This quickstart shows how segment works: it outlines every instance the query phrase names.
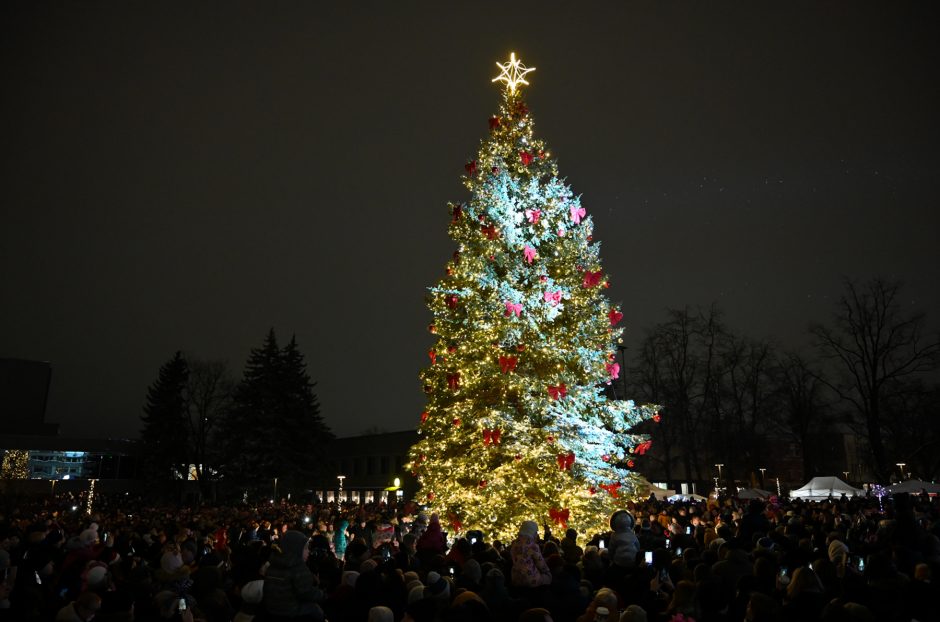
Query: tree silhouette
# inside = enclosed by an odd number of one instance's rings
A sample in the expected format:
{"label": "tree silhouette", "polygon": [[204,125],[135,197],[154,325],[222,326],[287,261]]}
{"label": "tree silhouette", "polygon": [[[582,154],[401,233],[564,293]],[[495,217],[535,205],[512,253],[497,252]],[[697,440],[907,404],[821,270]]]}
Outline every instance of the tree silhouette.
{"label": "tree silhouette", "polygon": [[875,473],[881,481],[887,481],[891,471],[885,439],[887,420],[896,415],[892,410],[892,402],[915,390],[918,377],[937,368],[940,343],[936,336],[924,338],[924,314],[905,311],[899,299],[901,284],[876,278],[861,284],[851,280],[845,280],[845,290],[838,303],[830,325],[812,325],[810,331],[822,356],[832,363],[835,374],[832,380],[823,379],[852,410],[865,431],[874,464]]}

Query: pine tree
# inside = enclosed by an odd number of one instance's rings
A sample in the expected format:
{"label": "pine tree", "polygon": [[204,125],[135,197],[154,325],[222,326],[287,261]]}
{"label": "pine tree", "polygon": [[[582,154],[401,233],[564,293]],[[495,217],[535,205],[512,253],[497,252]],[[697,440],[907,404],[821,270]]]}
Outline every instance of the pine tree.
{"label": "pine tree", "polygon": [[449,233],[458,248],[446,269],[446,277],[430,290],[428,305],[435,319],[428,329],[438,338],[429,353],[430,366],[421,373],[428,402],[419,427],[421,438],[410,453],[412,470],[422,484],[418,500],[447,518],[453,531],[475,529],[506,538],[515,534],[521,521],[528,519],[558,528],[570,526],[584,532],[604,530],[609,514],[637,492],[646,481],[631,471],[633,454],[646,452],[648,437],[628,433],[636,423],[655,416],[655,406],[638,407],[631,401],[609,401],[602,387],[620,374],[613,343],[620,337],[622,313],[603,296],[609,281],[600,265],[599,244],[592,237],[593,222],[570,189],[558,176],[556,164],[544,143],[534,136],[532,119],[518,88],[528,71],[513,55],[497,80],[506,83],[498,116],[489,119],[490,136],[484,140],[476,159],[466,164],[465,184],[471,194],[469,202],[449,205],[452,218]]}
{"label": "pine tree", "polygon": [[272,432],[278,424],[278,378],[280,374],[281,356],[275,333],[272,327],[261,347],[250,351],[242,379],[235,388],[232,407],[225,419],[224,429],[219,432],[222,438],[224,457],[224,473],[227,478],[250,482],[271,479],[277,475],[277,435]]}
{"label": "pine tree", "polygon": [[294,338],[283,350],[278,345],[275,333],[271,328],[261,348],[251,350],[242,380],[235,389],[233,405],[221,431],[225,461],[224,471],[227,478],[256,483],[264,487],[275,478],[284,480],[285,485],[300,485],[314,477],[320,466],[325,445],[332,435],[320,416],[318,403],[301,353]]}
{"label": "pine tree", "polygon": [[307,373],[305,360],[297,345],[296,338],[292,336],[291,340],[283,350],[284,394],[284,424],[281,430],[284,436],[285,442],[283,458],[290,468],[281,471],[291,484],[299,485],[317,475],[325,464],[325,451],[327,443],[333,438],[333,434],[323,420],[317,398],[313,391],[315,385]]}
{"label": "pine tree", "polygon": [[189,375],[189,367],[181,352],[177,351],[172,359],[161,366],[157,380],[148,388],[147,399],[141,419],[143,423],[141,434],[141,471],[146,480],[163,481],[185,473],[189,460],[187,448],[189,423],[185,393]]}

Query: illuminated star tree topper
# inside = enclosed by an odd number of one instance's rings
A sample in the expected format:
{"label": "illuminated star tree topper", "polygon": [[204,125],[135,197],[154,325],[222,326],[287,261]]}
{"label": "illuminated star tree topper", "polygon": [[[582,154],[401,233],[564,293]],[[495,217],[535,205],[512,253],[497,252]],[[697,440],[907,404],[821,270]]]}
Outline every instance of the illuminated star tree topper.
{"label": "illuminated star tree topper", "polygon": [[535,71],[535,67],[529,68],[525,67],[516,57],[515,53],[511,52],[509,63],[496,63],[502,73],[498,76],[492,79],[492,82],[500,81],[505,83],[510,93],[515,93],[517,90],[517,85],[529,85],[524,76],[530,72]]}

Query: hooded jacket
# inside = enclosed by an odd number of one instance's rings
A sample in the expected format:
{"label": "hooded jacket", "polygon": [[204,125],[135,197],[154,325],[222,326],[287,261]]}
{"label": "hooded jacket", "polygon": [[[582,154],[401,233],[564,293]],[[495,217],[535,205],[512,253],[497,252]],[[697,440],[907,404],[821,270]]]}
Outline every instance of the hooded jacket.
{"label": "hooded jacket", "polygon": [[293,617],[304,615],[313,615],[318,618],[322,618],[322,612],[317,604],[323,599],[323,592],[315,586],[313,575],[307,567],[303,558],[303,551],[308,539],[303,533],[289,529],[280,540],[280,551],[273,554],[265,575],[263,591],[265,607],[270,614],[278,616]]}

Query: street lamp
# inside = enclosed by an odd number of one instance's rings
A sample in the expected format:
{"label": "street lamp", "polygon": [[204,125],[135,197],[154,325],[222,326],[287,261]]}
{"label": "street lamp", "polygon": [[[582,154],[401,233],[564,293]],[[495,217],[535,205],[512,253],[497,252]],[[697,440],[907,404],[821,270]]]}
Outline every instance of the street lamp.
{"label": "street lamp", "polygon": [[722,479],[722,467],[725,465],[722,463],[716,463],[715,466],[717,467],[718,471],[719,474],[717,479],[716,480],[716,493],[720,492],[718,485],[718,481],[719,483]]}
{"label": "street lamp", "polygon": [[765,486],[765,471],[768,470],[764,467],[759,467],[758,469],[761,473],[761,488],[763,489]]}
{"label": "street lamp", "polygon": [[337,475],[338,483],[338,502],[343,502],[343,483],[346,476],[344,475]]}
{"label": "street lamp", "polygon": [[275,502],[277,499],[277,487],[278,479],[276,476],[274,479],[274,493],[273,497]]}
{"label": "street lamp", "polygon": [[901,477],[902,482],[904,478],[904,468],[906,465],[906,463],[900,462],[901,463],[896,463],[900,471]]}
{"label": "street lamp", "polygon": [[846,481],[847,482],[849,478],[849,471],[843,471],[844,477],[844,481]]}

